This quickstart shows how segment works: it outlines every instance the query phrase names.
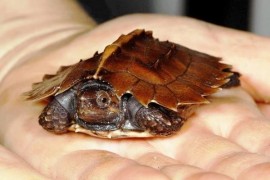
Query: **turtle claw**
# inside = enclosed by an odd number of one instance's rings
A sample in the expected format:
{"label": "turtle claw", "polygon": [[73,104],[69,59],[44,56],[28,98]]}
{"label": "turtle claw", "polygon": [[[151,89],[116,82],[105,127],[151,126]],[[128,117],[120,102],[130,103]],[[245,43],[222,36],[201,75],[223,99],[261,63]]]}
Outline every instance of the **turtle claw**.
{"label": "turtle claw", "polygon": [[61,106],[61,105],[58,101],[54,99],[43,111],[39,117],[39,123],[43,128],[47,130],[58,134],[65,133],[68,131],[68,127],[69,127],[71,123],[70,119],[69,114],[65,109],[65,108]]}
{"label": "turtle claw", "polygon": [[145,129],[150,130],[150,133],[157,135],[165,136],[173,134],[176,131],[180,129],[184,121],[174,113],[169,111],[165,112],[155,107],[148,107],[150,108],[143,107],[137,112],[136,117],[138,119],[139,123],[140,126]]}

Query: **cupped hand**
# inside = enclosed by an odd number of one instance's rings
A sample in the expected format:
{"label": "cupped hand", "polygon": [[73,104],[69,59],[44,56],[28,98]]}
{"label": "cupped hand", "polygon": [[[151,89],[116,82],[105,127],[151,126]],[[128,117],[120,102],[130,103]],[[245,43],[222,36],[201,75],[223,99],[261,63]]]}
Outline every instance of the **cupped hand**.
{"label": "cupped hand", "polygon": [[[1,105],[0,114],[1,120],[0,135],[2,143],[0,167],[10,169],[4,173],[15,176],[37,178],[74,179],[203,179],[270,179],[270,83],[267,79],[270,75],[270,40],[247,33],[215,26],[207,23],[187,18],[156,15],[130,15],[107,22],[90,31],[84,31],[49,46],[27,57],[6,76],[0,88],[0,101]],[[38,124],[38,117],[45,104],[25,101],[21,94],[31,88],[31,84],[40,80],[44,74],[53,74],[62,65],[67,65],[92,56],[96,50],[102,51],[106,45],[112,43],[121,33],[125,34],[137,28],[141,28],[153,31],[154,37],[175,42],[193,49],[223,58],[226,63],[232,64],[235,70],[241,73],[242,86],[224,90],[210,97],[211,104],[200,106],[178,133],[170,137],[146,139],[101,139],[77,133],[69,133],[61,135],[55,135],[44,130]]]}

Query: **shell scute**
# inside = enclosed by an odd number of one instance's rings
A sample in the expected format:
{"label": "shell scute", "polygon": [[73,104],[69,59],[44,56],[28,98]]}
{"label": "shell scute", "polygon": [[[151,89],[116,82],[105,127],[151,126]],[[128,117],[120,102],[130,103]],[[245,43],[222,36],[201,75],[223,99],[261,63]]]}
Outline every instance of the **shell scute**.
{"label": "shell scute", "polygon": [[161,86],[157,85],[155,87],[155,95],[153,99],[156,102],[160,105],[161,105],[168,108],[169,109],[174,109],[172,110],[177,111],[178,98],[175,96],[174,92],[169,89],[169,88],[165,86]]}
{"label": "shell scute", "polygon": [[110,73],[102,76],[102,79],[110,84],[114,85],[115,87],[119,87],[114,89],[119,98],[120,97],[124,94],[124,93],[133,88],[134,84],[138,82],[140,80],[134,76],[128,73],[124,72],[118,72],[116,73]]}
{"label": "shell scute", "polygon": [[182,83],[192,88],[192,89],[196,89],[200,94],[204,96],[212,94],[218,91],[219,90],[221,89],[217,88],[213,88],[210,86],[205,85],[199,78],[194,78],[194,76],[190,76],[186,74],[180,77],[181,79],[181,83]]}
{"label": "shell scute", "polygon": [[151,84],[143,81],[138,81],[129,91],[132,95],[138,98],[139,96],[140,98],[140,103],[144,105],[145,106],[146,106],[150,103],[153,98],[155,93],[154,90],[154,85]]}
{"label": "shell scute", "polygon": [[178,81],[175,81],[167,85],[167,86],[175,95],[177,97],[178,105],[183,104],[202,104],[210,102],[201,95],[197,90],[183,83]]}

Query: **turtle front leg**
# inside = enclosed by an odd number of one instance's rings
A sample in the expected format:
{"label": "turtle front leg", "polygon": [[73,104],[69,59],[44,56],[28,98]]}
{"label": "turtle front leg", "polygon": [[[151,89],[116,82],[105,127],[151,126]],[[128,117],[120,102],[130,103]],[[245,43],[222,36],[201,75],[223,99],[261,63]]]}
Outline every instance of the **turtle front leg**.
{"label": "turtle front leg", "polygon": [[71,119],[69,114],[67,110],[55,99],[47,105],[39,117],[39,123],[42,127],[48,131],[49,131],[60,134],[61,133],[66,133],[71,124]]}
{"label": "turtle front leg", "polygon": [[139,125],[140,126],[144,129],[145,129],[149,130],[151,134],[163,136],[167,136],[172,134],[180,129],[184,122],[184,119],[178,116],[177,117],[177,113],[167,110],[161,107],[151,107],[145,108],[147,107],[142,107],[136,114],[136,118]]}

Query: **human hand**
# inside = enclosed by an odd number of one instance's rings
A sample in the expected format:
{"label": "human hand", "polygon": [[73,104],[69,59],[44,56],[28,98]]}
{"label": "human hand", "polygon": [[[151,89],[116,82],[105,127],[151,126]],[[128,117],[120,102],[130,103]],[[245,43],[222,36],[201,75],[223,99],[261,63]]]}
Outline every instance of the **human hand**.
{"label": "human hand", "polygon": [[[249,34],[215,26],[202,22],[186,18],[151,15],[131,15],[101,25],[92,31],[82,33],[66,41],[55,44],[31,56],[23,63],[7,75],[0,88],[1,110],[0,109],[1,125],[0,129],[2,144],[11,151],[3,150],[3,154],[9,154],[11,158],[23,166],[26,172],[30,172],[35,176],[63,179],[144,179],[150,178],[157,179],[252,179],[265,179],[270,178],[270,165],[269,161],[270,151],[270,108],[268,103],[270,99],[270,83],[266,79],[269,75],[270,56],[268,52],[270,45],[270,40]],[[102,51],[105,46],[115,40],[121,32],[125,34],[137,28],[143,28],[147,30],[153,30],[154,36],[164,40],[169,40],[209,54],[222,57],[226,63],[234,65],[236,71],[241,73],[243,87],[234,88],[223,91],[211,96],[211,104],[200,107],[176,135],[166,138],[144,139],[128,139],[112,140],[96,138],[81,134],[71,133],[60,135],[52,134],[42,129],[37,122],[38,116],[44,105],[33,102],[26,102],[21,96],[22,92],[29,90],[31,84],[40,80],[44,74],[53,74],[60,65],[68,65],[89,57],[97,50]],[[11,153],[19,154],[20,158],[15,156]],[[10,162],[8,158],[6,162]]]}

